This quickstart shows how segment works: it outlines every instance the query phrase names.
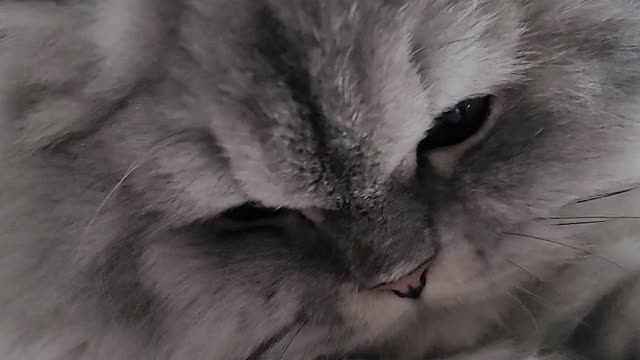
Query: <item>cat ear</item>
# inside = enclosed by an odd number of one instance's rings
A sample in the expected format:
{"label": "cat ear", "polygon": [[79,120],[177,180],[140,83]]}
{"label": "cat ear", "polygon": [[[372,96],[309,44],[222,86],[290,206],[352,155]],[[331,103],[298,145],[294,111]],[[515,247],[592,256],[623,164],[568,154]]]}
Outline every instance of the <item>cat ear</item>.
{"label": "cat ear", "polygon": [[44,2],[12,3],[0,5],[0,117],[20,135],[18,141],[29,150],[35,150],[52,145],[78,133],[90,131],[95,124],[117,109],[140,82],[153,76],[154,64],[162,47],[161,37],[165,35],[166,22],[161,21],[162,6],[146,0],[108,0],[103,2],[59,5]]}

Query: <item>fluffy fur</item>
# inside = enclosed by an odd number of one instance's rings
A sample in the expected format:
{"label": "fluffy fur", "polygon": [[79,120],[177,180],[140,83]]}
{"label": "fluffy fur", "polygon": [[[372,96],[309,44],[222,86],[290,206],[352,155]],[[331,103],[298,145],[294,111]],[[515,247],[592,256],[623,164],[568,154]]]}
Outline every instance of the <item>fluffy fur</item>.
{"label": "fluffy fur", "polygon": [[[468,349],[473,359],[528,356],[571,357],[591,343],[595,347],[580,356],[627,360],[638,348],[638,336],[601,337],[566,319],[586,319],[616,308],[634,309],[634,272],[639,263],[634,237],[603,236],[591,239],[573,225],[558,225],[552,218],[565,204],[590,203],[598,195],[635,188],[639,181],[640,4],[630,0],[490,0],[378,1],[185,0],[17,1],[0,1],[0,356],[4,359],[309,359],[352,356],[433,357]],[[495,94],[504,106],[491,130],[446,173],[433,164],[416,166],[416,148],[436,116],[463,99],[486,93]],[[421,299],[403,299],[371,287],[412,270],[436,252]],[[282,210],[252,228],[239,231],[228,211],[248,202]],[[558,287],[567,291],[559,312],[538,311],[521,298],[525,293],[546,294]],[[581,246],[599,241],[628,257],[622,274],[611,263]],[[625,318],[613,313],[601,320],[627,334]],[[511,345],[470,350],[506,338]],[[533,335],[530,319],[540,320]]]}

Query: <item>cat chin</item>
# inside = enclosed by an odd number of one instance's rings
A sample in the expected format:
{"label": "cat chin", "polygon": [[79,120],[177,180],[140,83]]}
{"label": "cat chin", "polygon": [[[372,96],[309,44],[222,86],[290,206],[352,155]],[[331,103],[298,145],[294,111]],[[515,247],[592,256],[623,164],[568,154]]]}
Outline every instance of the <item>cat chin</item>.
{"label": "cat chin", "polygon": [[457,350],[473,346],[479,343],[503,323],[508,311],[512,308],[514,300],[505,294],[471,300],[467,302],[447,306],[430,304],[427,299],[413,300],[397,300],[390,296],[382,296],[375,293],[352,298],[343,309],[345,313],[356,326],[353,346],[379,346],[392,344],[394,348],[402,349],[403,356],[419,356],[435,349]]}
{"label": "cat chin", "polygon": [[446,350],[456,350],[474,346],[487,338],[493,331],[504,323],[514,300],[505,295],[497,295],[490,298],[479,299],[447,308],[425,306],[409,332],[405,335],[406,343],[402,346],[408,351],[417,355],[432,351],[436,348]]}
{"label": "cat chin", "polygon": [[417,316],[417,309],[415,300],[402,299],[389,292],[368,291],[364,292],[357,292],[343,297],[343,301],[339,306],[343,316],[349,324],[353,324],[356,334],[354,340],[358,343],[374,343],[385,342],[396,334],[400,333],[405,328],[407,323]]}
{"label": "cat chin", "polygon": [[459,349],[475,345],[486,337],[494,328],[499,327],[514,304],[514,300],[506,290],[492,292],[485,288],[472,291],[458,290],[459,296],[432,296],[427,293],[419,299],[403,299],[389,293],[364,292],[345,297],[346,301],[341,304],[343,316],[355,328],[353,340],[355,346],[379,346],[385,344],[390,344],[403,349],[403,354],[421,355],[436,348]]}
{"label": "cat chin", "polygon": [[431,351],[436,347],[443,349],[458,349],[473,346],[481,341],[496,328],[501,326],[516,304],[509,287],[514,285],[514,277],[504,276],[510,280],[502,283],[479,277],[473,281],[477,284],[467,287],[459,287],[451,286],[434,291],[426,291],[423,295],[418,306],[418,313],[408,334],[403,335],[407,340],[406,348],[410,348],[416,355]]}

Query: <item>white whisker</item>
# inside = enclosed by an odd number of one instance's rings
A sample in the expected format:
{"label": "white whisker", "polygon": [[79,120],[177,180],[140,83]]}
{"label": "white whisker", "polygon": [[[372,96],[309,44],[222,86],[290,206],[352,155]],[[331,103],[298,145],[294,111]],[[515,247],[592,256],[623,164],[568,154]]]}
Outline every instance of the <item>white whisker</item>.
{"label": "white whisker", "polygon": [[86,237],[91,229],[97,218],[104,208],[109,201],[124,182],[132,173],[140,167],[141,163],[137,162],[134,162],[120,179],[108,193],[98,207],[95,213],[91,219],[88,223],[83,234],[84,237]]}
{"label": "white whisker", "polygon": [[535,334],[536,334],[536,338],[541,339],[541,331],[538,323],[530,309],[519,299],[514,295],[508,291],[508,295],[514,299],[516,303],[520,305],[530,319],[531,319]]}

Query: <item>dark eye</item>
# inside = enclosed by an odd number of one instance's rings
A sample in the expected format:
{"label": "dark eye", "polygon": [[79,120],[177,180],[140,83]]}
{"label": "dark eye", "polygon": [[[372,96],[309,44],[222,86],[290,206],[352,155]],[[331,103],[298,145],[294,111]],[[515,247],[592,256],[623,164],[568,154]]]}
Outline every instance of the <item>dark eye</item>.
{"label": "dark eye", "polygon": [[466,140],[476,133],[482,126],[486,120],[490,112],[492,96],[484,96],[463,101],[457,104],[452,108],[438,116],[434,121],[432,126],[426,133],[425,137],[420,144],[418,149],[419,153],[439,148],[451,146],[458,144]]}

